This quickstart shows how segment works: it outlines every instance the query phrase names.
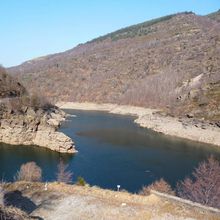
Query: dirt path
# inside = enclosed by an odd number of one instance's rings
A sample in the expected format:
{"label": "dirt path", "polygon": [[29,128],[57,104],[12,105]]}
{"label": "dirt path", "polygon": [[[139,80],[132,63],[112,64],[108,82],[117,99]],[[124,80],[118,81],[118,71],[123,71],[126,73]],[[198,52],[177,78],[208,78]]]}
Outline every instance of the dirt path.
{"label": "dirt path", "polygon": [[104,219],[108,220],[115,219],[150,219],[150,210],[146,206],[146,211],[143,206],[137,205],[128,205],[125,203],[118,203],[114,204],[110,202],[101,200],[89,195],[87,196],[77,195],[69,196],[65,198],[54,201],[53,202],[50,207],[43,207],[35,211],[36,215],[41,217],[46,220],[55,220],[86,219]]}

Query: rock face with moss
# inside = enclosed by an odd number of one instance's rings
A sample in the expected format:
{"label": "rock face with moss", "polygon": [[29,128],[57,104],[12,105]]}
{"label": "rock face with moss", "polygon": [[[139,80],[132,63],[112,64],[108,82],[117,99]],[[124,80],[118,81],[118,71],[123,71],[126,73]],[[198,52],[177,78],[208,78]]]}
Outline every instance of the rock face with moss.
{"label": "rock face with moss", "polygon": [[5,71],[1,68],[0,75],[0,122],[0,142],[2,142],[14,145],[35,145],[45,147],[58,152],[65,153],[72,153],[76,152],[73,141],[67,136],[61,132],[58,132],[58,129],[61,123],[65,118],[66,114],[62,111],[56,107],[47,103],[41,98],[34,97],[27,94],[23,86],[13,80],[13,78],[7,75]]}

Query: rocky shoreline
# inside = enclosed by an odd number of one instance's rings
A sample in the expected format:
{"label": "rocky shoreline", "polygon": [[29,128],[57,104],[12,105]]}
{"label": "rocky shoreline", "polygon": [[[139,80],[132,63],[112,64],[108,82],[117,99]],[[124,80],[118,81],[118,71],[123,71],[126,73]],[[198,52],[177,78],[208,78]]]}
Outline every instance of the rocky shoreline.
{"label": "rocky shoreline", "polygon": [[14,145],[34,145],[44,147],[49,149],[55,151],[62,153],[73,153],[77,152],[74,146],[74,142],[67,136],[61,132],[57,131],[62,121],[65,120],[66,115],[65,112],[54,107],[47,110],[40,109],[36,110],[30,107],[24,107],[22,113],[16,113],[12,110],[8,110],[2,113],[0,124],[0,142],[9,144]]}
{"label": "rocky shoreline", "polygon": [[138,124],[142,127],[151,129],[158,132],[168,135],[174,136],[191,140],[209,144],[215,145],[220,147],[220,129],[218,124],[216,124],[187,117],[181,118],[175,118],[163,113],[161,110],[151,109],[140,107],[122,105],[112,104],[100,104],[85,102],[86,103],[66,102],[60,102],[55,105],[63,109],[89,110],[100,111],[105,111],[116,114],[128,115],[132,115],[138,117],[133,121]]}

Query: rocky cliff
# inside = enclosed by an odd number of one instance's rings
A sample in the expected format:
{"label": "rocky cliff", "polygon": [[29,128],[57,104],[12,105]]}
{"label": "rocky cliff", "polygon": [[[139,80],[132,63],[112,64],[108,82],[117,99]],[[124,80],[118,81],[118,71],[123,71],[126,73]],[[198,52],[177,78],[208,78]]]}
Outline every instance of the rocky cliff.
{"label": "rocky cliff", "polygon": [[22,86],[9,76],[4,71],[0,71],[0,86],[1,90],[0,97],[0,142],[2,142],[14,145],[35,145],[45,147],[50,149],[56,151],[63,153],[72,153],[76,152],[73,141],[67,136],[61,132],[58,131],[60,124],[65,118],[66,114],[60,110],[56,107],[45,102],[35,96],[33,97],[27,94],[23,86]]}
{"label": "rocky cliff", "polygon": [[76,152],[73,146],[73,141],[67,136],[61,132],[58,132],[57,130],[60,124],[65,118],[65,113],[61,110],[54,108],[49,109],[51,110],[44,111],[41,109],[35,110],[30,107],[24,107],[24,112],[20,113],[19,114],[10,109],[4,112],[1,119],[0,124],[0,142],[2,142],[14,145],[35,145],[45,147],[58,152],[65,153],[72,153]]}

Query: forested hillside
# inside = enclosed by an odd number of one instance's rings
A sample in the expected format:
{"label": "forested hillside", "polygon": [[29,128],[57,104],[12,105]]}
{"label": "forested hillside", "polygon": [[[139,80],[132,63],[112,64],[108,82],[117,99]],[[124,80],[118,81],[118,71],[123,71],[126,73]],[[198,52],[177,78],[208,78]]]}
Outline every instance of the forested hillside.
{"label": "forested hillside", "polygon": [[106,102],[135,105],[140,106],[161,108],[175,115],[184,115],[189,114],[194,117],[203,118],[211,120],[220,120],[219,110],[220,94],[220,32],[219,11],[207,16],[199,16],[190,12],[186,12],[167,16],[124,28],[93,40],[65,52],[47,56],[28,61],[19,66],[15,67],[9,69],[10,73],[17,76],[29,91],[40,91],[48,97],[56,101],[79,101]]}

